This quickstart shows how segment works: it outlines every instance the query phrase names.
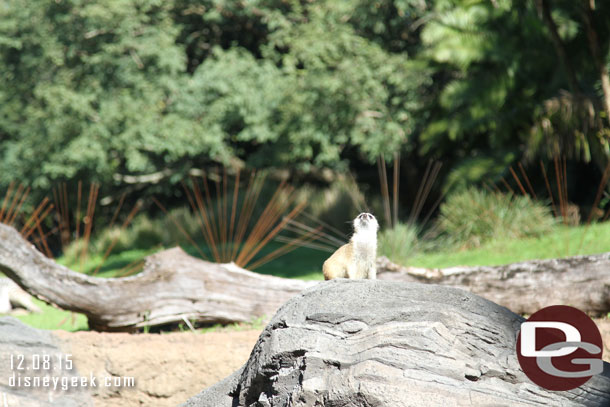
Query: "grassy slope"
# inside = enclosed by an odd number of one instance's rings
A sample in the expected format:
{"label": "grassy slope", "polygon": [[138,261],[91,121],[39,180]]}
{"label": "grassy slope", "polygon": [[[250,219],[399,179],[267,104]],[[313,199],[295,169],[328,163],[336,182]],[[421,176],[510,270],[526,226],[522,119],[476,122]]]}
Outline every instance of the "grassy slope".
{"label": "grassy slope", "polygon": [[[449,249],[445,251],[419,254],[413,257],[408,265],[433,268],[463,265],[494,265],[533,259],[553,258],[584,254],[592,254],[610,251],[610,223],[578,227],[559,226],[552,234],[539,238],[499,241],[486,244],[479,248],[459,251]],[[328,257],[328,253],[307,249],[298,249],[255,270],[264,274],[271,274],[283,277],[317,280],[322,278],[320,270],[324,260]],[[44,329],[63,329],[71,331],[87,329],[86,320],[83,315],[76,315],[76,323],[71,322],[71,313],[53,308],[40,302],[44,313],[21,316],[17,318],[30,325]],[[98,275],[105,277],[112,277],[116,270],[150,253],[150,251],[133,250],[110,256]],[[98,256],[85,264],[85,270],[95,270],[100,260]],[[185,247],[186,251],[196,256],[196,249]],[[275,249],[278,245],[272,244],[266,249],[265,253]],[[60,259],[59,263],[66,263],[65,259]]]}
{"label": "grassy slope", "polygon": [[603,224],[593,224],[588,227],[584,226],[574,227],[558,226],[553,233],[539,238],[531,238],[516,240],[506,240],[487,243],[478,248],[458,251],[452,250],[430,253],[425,253],[414,256],[411,260],[409,265],[421,267],[436,268],[441,268],[462,265],[498,265],[534,259],[556,258],[579,255],[600,253],[610,251],[610,223]]}

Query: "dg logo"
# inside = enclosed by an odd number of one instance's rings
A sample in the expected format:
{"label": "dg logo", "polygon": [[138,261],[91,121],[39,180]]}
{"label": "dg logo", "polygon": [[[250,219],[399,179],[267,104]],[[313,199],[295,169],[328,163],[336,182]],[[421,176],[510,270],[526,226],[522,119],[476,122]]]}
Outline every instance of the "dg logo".
{"label": "dg logo", "polygon": [[575,308],[567,306],[551,306],[542,309],[533,314],[526,322],[522,323],[517,340],[517,354],[520,365],[528,378],[538,385],[549,390],[560,391],[569,390],[580,386],[588,381],[592,376],[603,372],[602,351],[603,347],[601,335],[595,323],[583,312]]}

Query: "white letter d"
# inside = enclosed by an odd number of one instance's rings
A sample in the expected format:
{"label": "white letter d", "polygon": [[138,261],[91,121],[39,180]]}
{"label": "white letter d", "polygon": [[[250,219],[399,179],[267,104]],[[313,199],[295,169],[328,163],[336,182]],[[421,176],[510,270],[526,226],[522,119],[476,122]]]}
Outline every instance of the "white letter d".
{"label": "white letter d", "polygon": [[536,351],[536,328],[551,328],[561,330],[565,335],[565,340],[559,340],[556,342],[580,342],[581,338],[580,332],[573,326],[567,323],[552,321],[529,321],[521,324],[521,354],[525,357],[557,357],[567,355],[575,351],[578,348],[574,346],[567,346],[557,350],[545,351]]}

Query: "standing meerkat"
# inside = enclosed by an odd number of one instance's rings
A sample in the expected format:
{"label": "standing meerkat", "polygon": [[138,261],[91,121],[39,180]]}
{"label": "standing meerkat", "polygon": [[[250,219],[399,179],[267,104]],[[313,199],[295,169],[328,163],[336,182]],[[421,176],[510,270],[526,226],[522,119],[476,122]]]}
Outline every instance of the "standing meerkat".
{"label": "standing meerkat", "polygon": [[379,226],[375,217],[369,213],[362,213],[353,220],[354,232],[349,242],[338,249],[323,263],[323,273],[326,280],[338,278],[361,279],[376,279],[376,269],[375,265],[377,245],[377,233]]}

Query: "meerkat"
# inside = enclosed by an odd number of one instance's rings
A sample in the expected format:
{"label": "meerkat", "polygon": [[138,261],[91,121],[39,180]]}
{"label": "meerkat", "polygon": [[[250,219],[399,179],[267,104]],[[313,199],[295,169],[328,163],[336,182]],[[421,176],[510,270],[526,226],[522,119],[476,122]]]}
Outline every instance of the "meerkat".
{"label": "meerkat", "polygon": [[354,232],[349,242],[338,249],[323,263],[323,272],[325,280],[338,278],[361,279],[376,279],[376,266],[375,266],[377,246],[377,233],[379,226],[375,217],[369,213],[362,213],[353,220]]}

